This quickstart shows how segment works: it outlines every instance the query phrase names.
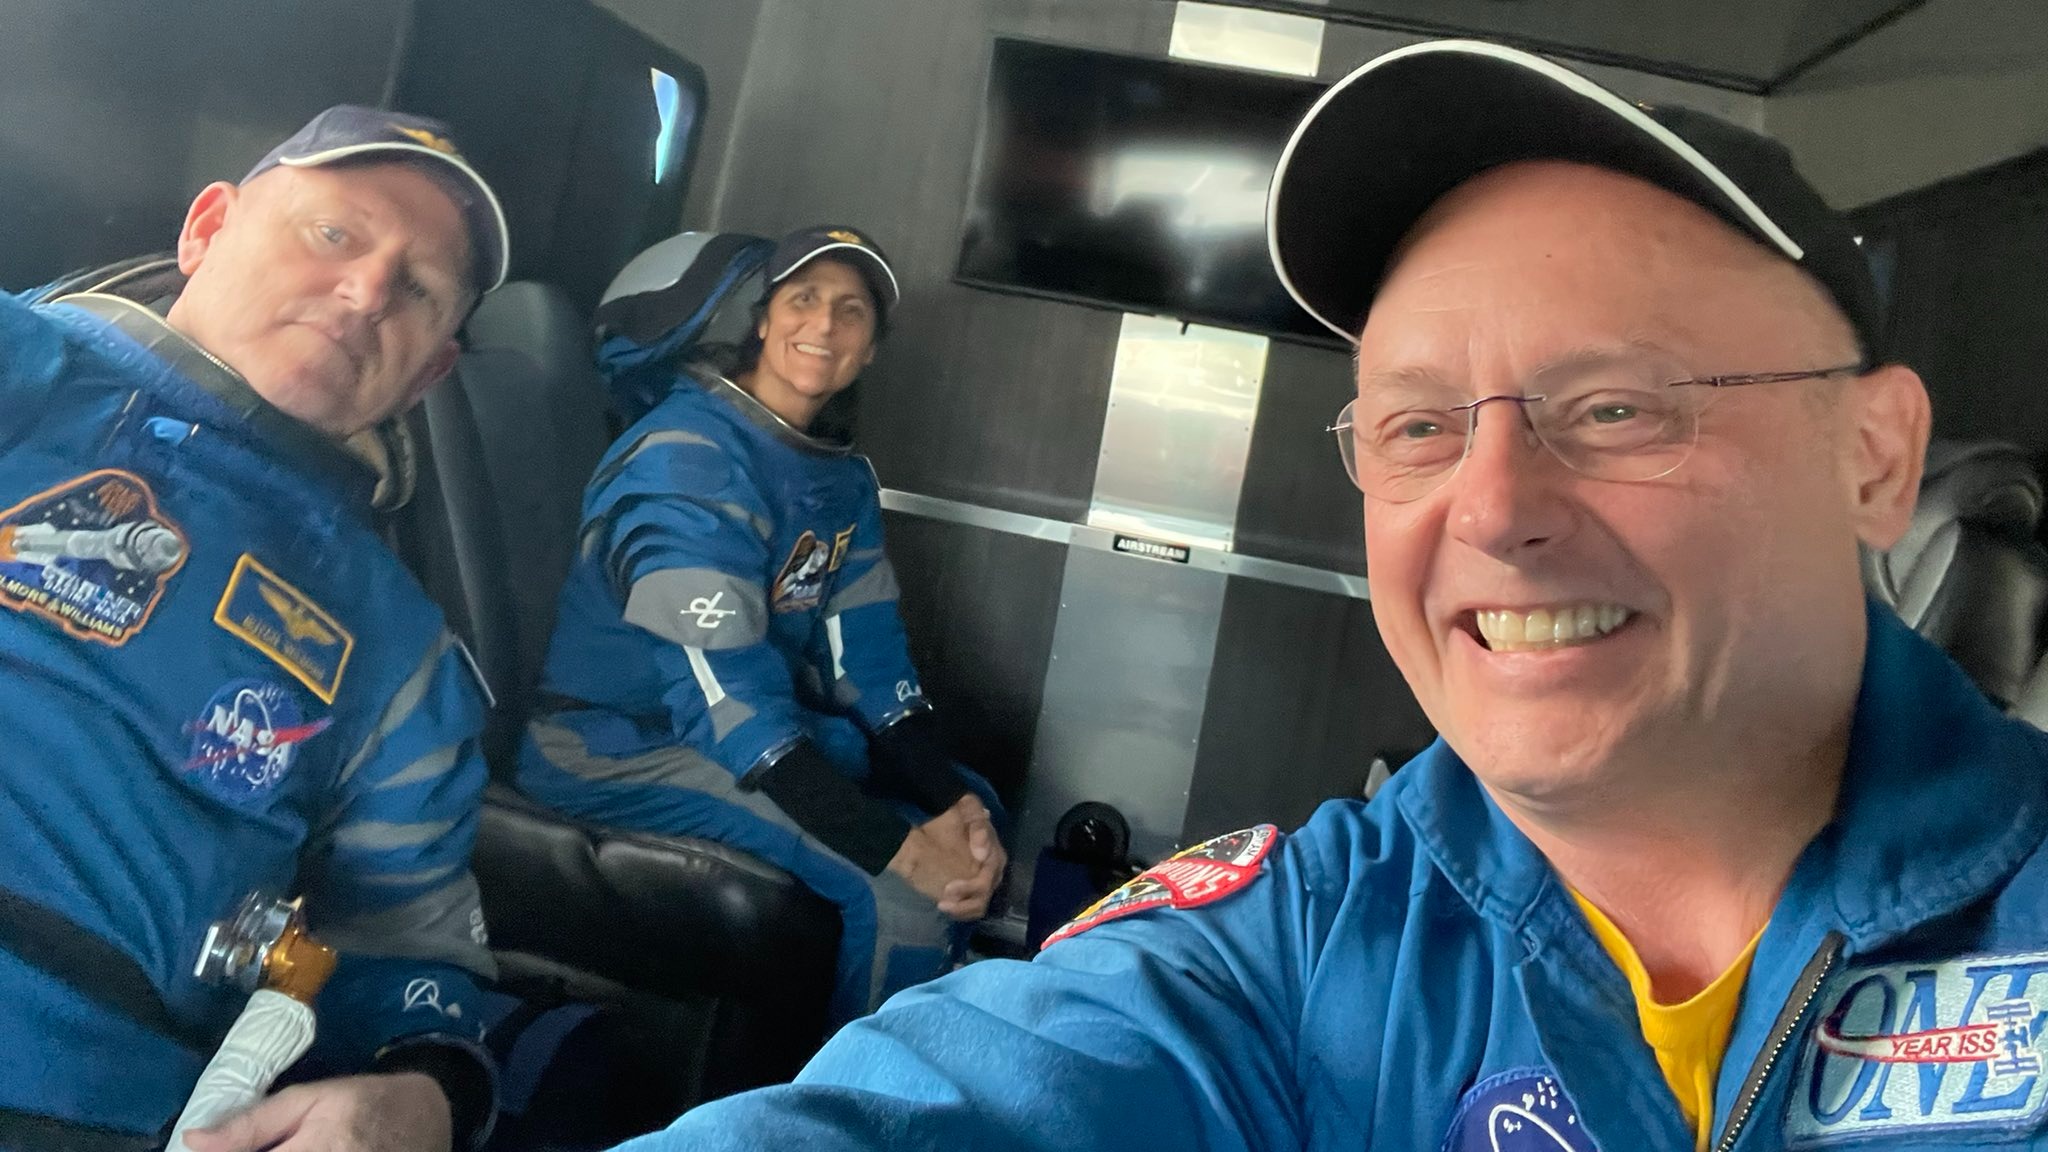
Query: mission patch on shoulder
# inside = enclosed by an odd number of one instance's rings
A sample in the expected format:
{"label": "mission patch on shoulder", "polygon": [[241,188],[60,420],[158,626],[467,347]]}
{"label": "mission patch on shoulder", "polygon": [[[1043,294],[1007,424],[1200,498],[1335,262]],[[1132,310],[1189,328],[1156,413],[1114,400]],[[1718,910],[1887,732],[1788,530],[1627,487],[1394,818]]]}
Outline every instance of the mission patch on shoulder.
{"label": "mission patch on shoulder", "polygon": [[1266,857],[1281,838],[1277,826],[1266,824],[1214,838],[1189,848],[1156,865],[1109,894],[1046,939],[1041,949],[1108,921],[1155,907],[1190,908],[1217,901],[1249,884],[1262,869]]}

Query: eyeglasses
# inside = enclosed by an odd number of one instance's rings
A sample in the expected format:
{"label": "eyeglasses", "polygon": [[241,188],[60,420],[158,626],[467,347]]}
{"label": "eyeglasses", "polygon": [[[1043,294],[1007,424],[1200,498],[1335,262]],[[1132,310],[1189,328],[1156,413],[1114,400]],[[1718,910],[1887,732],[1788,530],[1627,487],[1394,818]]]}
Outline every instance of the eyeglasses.
{"label": "eyeglasses", "polygon": [[1567,468],[1596,479],[1628,482],[1652,480],[1669,474],[1686,462],[1696,444],[1700,412],[1725,388],[1863,374],[1868,369],[1860,364],[1812,370],[1718,376],[1665,381],[1647,378],[1640,367],[1608,365],[1581,372],[1537,395],[1491,395],[1456,405],[1447,389],[1389,384],[1345,404],[1332,428],[1347,475],[1366,496],[1393,503],[1406,503],[1426,496],[1447,481],[1468,454],[1480,407],[1495,400],[1519,405],[1536,439]]}

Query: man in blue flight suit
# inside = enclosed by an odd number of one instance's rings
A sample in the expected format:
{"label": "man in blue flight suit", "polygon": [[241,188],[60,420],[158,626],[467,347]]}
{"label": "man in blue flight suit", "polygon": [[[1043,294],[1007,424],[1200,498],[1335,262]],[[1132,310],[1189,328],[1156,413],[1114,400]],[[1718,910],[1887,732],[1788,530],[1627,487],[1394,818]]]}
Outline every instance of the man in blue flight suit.
{"label": "man in blue flight suit", "polygon": [[1363,495],[1375,617],[1388,648],[1443,738],[1366,803],[1334,801],[1292,836],[1266,826],[1218,839],[1154,869],[1082,916],[1028,965],[989,961],[900,997],[831,1041],[794,1084],[709,1104],[632,1148],[1445,1149],[2043,1148],[2048,1097],[2048,737],[1999,713],[1949,660],[1861,593],[1858,547],[1888,548],[1909,523],[1928,435],[1929,403],[1915,374],[1883,359],[1873,288],[1852,237],[1772,142],[1694,112],[1636,106],[1545,60],[1489,44],[1445,40],[1372,60],[1334,87],[1297,127],[1272,185],[1268,230],[1277,271],[1305,308],[1358,345],[1357,394],[1341,421],[1340,448]]}
{"label": "man in blue flight suit", "polygon": [[[209,184],[189,207],[174,262],[0,303],[0,742],[0,1142],[6,1149],[145,1149],[158,1143],[244,997],[193,975],[208,928],[253,892],[303,895],[312,930],[343,957],[318,1002],[314,1062],[341,1075],[290,1088],[189,1142],[199,1152],[261,1148],[441,1149],[482,1140],[493,1114],[495,1072],[478,1041],[483,1016],[475,977],[493,972],[468,859],[485,772],[475,746],[482,701],[466,653],[367,520],[379,474],[342,444],[409,408],[455,362],[455,333],[477,298],[505,276],[508,236],[494,195],[433,120],[344,106],[327,111],[263,159],[240,184]],[[183,282],[165,316],[132,299],[137,280]]]}

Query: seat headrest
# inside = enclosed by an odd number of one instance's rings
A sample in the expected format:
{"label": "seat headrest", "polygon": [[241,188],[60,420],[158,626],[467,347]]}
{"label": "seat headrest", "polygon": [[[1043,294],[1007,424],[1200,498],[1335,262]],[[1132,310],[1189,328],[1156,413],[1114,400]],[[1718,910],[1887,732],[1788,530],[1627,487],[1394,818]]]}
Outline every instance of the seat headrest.
{"label": "seat headrest", "polygon": [[1929,446],[1919,498],[1911,522],[1898,543],[1887,553],[1866,555],[1866,581],[1878,596],[1896,609],[1908,598],[1916,569],[1931,555],[1930,546],[1953,539],[1955,526],[1965,523],[1999,536],[2028,541],[2036,535],[2043,514],[2044,492],[2042,481],[2027,453],[2014,445],[1998,442],[1936,442]]}
{"label": "seat headrest", "polygon": [[562,289],[554,285],[533,281],[511,281],[482,298],[464,327],[464,344],[472,352],[514,352],[530,356],[542,363],[573,362],[579,370],[587,365],[588,350],[584,322]]}
{"label": "seat headrest", "polygon": [[1918,504],[1911,525],[1892,553],[1910,563],[1942,524],[1964,520],[2002,533],[2031,538],[2039,527],[2044,501],[2043,484],[2028,456],[2019,447],[1999,442],[1962,443],[1938,441],[1930,445]]}
{"label": "seat headrest", "polygon": [[674,380],[672,367],[701,354],[716,355],[743,342],[753,330],[752,310],[765,285],[763,266],[775,247],[772,241],[750,234],[686,232],[669,238],[642,252],[615,277],[596,313],[597,360],[621,416],[630,423],[662,400]]}

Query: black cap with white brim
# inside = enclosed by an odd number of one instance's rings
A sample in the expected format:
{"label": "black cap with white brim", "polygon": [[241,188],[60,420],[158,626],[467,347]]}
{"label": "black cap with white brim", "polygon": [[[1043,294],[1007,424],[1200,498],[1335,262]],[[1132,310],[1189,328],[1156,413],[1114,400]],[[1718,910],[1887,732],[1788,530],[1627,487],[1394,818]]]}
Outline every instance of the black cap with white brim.
{"label": "black cap with white brim", "polygon": [[1631,103],[1587,78],[1533,54],[1478,40],[1444,40],[1413,45],[1379,56],[1334,84],[1307,113],[1284,149],[1268,196],[1269,253],[1282,283],[1309,314],[1354,343],[1391,257],[1403,237],[1437,199],[1480,172],[1519,160],[1556,159],[1595,165],[1637,177],[1695,203],[1807,271],[1833,297],[1857,334],[1868,361],[1880,357],[1882,323],[1870,269],[1848,225],[1799,174],[1784,146],[1764,136],[1693,109]]}

